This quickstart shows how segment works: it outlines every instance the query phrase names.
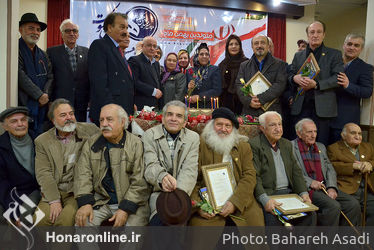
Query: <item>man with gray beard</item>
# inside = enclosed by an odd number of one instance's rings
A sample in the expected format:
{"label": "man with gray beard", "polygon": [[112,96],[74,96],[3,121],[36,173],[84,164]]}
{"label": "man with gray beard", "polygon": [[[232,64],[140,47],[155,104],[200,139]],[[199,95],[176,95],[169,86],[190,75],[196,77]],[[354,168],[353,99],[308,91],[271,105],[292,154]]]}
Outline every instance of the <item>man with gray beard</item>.
{"label": "man with gray beard", "polygon": [[35,149],[36,153],[35,164],[35,170],[37,181],[41,187],[42,199],[38,206],[46,215],[38,225],[73,226],[77,205],[73,192],[74,170],[76,163],[79,158],[82,146],[90,137],[100,131],[94,124],[82,123],[76,122],[73,108],[69,101],[61,98],[54,101],[51,105],[48,114],[49,119],[51,120],[55,127],[40,135],[35,141]]}

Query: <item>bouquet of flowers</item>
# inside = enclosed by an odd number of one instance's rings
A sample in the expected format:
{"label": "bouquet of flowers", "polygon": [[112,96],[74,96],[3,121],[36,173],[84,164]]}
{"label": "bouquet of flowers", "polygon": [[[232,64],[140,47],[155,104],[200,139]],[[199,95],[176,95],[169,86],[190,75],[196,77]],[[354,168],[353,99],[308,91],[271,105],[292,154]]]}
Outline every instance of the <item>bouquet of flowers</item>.
{"label": "bouquet of flowers", "polygon": [[200,114],[196,116],[191,116],[193,115],[189,114],[188,117],[187,127],[191,128],[195,127],[200,123],[206,123],[213,118],[212,117],[211,115],[203,115],[205,114],[200,115]]}
{"label": "bouquet of flowers", "polygon": [[242,78],[240,78],[240,82],[242,83],[243,87],[241,89],[242,93],[243,91],[244,96],[252,96],[253,94],[252,89],[250,84],[246,84],[244,79]]}
{"label": "bouquet of flowers", "polygon": [[255,118],[250,115],[241,115],[243,116],[238,116],[237,119],[240,125],[258,125],[259,123],[257,119],[258,118]]}

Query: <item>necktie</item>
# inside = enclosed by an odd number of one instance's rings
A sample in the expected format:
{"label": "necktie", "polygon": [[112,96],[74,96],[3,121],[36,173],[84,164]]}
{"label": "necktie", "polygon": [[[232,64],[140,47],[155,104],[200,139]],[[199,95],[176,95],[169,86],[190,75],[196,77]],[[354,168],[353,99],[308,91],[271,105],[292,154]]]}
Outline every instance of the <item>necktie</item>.
{"label": "necktie", "polygon": [[124,60],[125,65],[126,64],[129,71],[131,78],[132,76],[132,71],[124,55],[124,51],[119,47],[118,46],[121,55]]}

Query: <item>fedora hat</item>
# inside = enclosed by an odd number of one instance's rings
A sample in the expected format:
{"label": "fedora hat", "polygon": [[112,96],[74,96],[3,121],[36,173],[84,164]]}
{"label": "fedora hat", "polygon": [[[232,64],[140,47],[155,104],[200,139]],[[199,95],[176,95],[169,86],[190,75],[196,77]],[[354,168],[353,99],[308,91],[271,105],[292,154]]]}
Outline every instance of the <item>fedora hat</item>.
{"label": "fedora hat", "polygon": [[157,212],[162,222],[167,225],[185,225],[190,218],[192,205],[191,204],[191,200],[188,194],[182,190],[178,189],[171,192],[162,192],[158,197],[156,203]]}
{"label": "fedora hat", "polygon": [[47,28],[47,24],[44,23],[39,21],[37,17],[34,13],[26,13],[24,14],[23,14],[20,21],[19,22],[19,28],[22,24],[27,23],[36,23],[40,25],[41,31],[43,31]]}

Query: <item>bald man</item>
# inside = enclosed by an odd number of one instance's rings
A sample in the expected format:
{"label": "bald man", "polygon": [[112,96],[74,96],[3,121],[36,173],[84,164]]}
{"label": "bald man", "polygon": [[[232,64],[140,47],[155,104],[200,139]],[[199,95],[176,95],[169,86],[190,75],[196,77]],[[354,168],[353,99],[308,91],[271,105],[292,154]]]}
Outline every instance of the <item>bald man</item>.
{"label": "bald man", "polygon": [[333,144],[328,147],[328,155],[330,160],[334,167],[337,174],[338,189],[356,198],[357,203],[360,203],[362,208],[364,197],[365,175],[368,174],[367,210],[366,219],[366,226],[374,226],[374,175],[372,171],[374,163],[374,149],[373,144],[362,142],[362,134],[361,129],[357,124],[349,123],[344,126],[341,134],[342,140],[339,141]]}
{"label": "bald man", "polygon": [[157,109],[161,109],[162,107],[161,101],[162,93],[160,89],[160,64],[155,59],[156,52],[157,48],[157,42],[155,38],[148,36],[143,39],[142,53],[136,56],[131,57],[129,60],[130,65],[132,69],[136,80],[135,90],[135,103],[139,111],[145,106],[155,107]]}

